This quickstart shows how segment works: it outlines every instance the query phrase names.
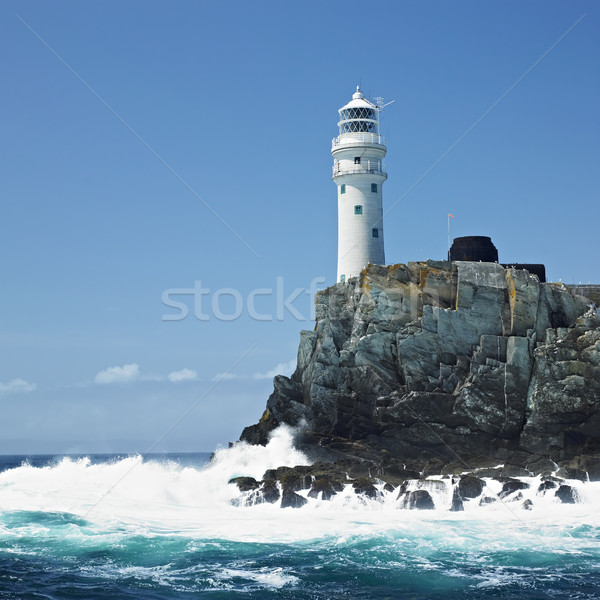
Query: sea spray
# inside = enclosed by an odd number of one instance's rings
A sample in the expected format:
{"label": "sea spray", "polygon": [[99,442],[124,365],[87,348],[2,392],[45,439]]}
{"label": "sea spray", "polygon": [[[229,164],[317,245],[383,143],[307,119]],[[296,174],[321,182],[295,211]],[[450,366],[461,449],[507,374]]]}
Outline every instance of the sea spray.
{"label": "sea spray", "polygon": [[266,470],[284,466],[308,465],[310,462],[305,455],[293,447],[293,430],[285,425],[274,430],[270,437],[269,443],[265,446],[247,444],[246,442],[238,442],[228,449],[218,449],[206,471],[212,473],[221,481],[228,482],[232,477],[246,476],[261,479]]}
{"label": "sea spray", "polygon": [[[158,460],[137,455],[94,465],[88,457],[76,459],[65,457],[55,463],[42,467],[35,467],[27,463],[0,473],[1,508],[5,511],[50,511],[75,514],[94,521],[155,522],[160,513],[160,522],[166,525],[173,519],[177,521],[185,516],[191,526],[202,521],[202,514],[231,508],[231,499],[239,495],[235,486],[228,485],[228,481],[234,476],[245,475],[260,478],[266,470],[283,465],[309,464],[306,457],[293,447],[293,431],[282,426],[273,435],[270,443],[265,446],[251,446],[242,441],[230,448],[217,450],[211,462],[203,468],[183,467],[169,460]],[[194,511],[194,518],[188,519],[190,511]]]}

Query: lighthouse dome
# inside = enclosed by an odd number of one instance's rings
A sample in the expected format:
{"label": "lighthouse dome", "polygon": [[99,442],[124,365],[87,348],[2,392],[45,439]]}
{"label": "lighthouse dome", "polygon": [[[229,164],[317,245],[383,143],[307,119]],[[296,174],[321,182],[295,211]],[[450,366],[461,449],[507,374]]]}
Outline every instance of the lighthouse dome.
{"label": "lighthouse dome", "polygon": [[360,132],[378,133],[379,111],[377,106],[365,98],[358,85],[357,90],[353,95],[351,101],[339,109],[340,120],[338,124],[340,134]]}

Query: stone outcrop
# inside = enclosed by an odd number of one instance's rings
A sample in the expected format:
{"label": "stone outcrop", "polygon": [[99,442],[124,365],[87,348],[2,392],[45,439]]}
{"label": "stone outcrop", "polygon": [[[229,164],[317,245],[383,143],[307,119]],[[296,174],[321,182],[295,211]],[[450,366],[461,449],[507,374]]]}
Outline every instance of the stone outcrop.
{"label": "stone outcrop", "polygon": [[410,509],[431,510],[435,509],[434,501],[428,491],[424,490],[417,490],[408,492],[403,496],[402,508]]}
{"label": "stone outcrop", "polygon": [[[526,271],[489,263],[427,261],[385,267],[372,265],[346,284],[337,284],[316,295],[316,329],[301,333],[296,372],[289,378],[278,375],[261,421],[245,429],[240,438],[254,444],[267,444],[270,432],[282,423],[298,428],[297,444],[315,460],[339,464],[341,472],[352,477],[377,477],[396,486],[413,473],[436,475],[476,471],[477,476],[515,476],[553,472],[562,467],[600,478],[600,316],[589,300],[558,284],[543,283]],[[314,492],[332,496],[335,491],[322,482]]]}
{"label": "stone outcrop", "polygon": [[572,487],[568,485],[561,485],[555,493],[555,497],[559,499],[562,503],[573,504],[577,502],[576,494]]}

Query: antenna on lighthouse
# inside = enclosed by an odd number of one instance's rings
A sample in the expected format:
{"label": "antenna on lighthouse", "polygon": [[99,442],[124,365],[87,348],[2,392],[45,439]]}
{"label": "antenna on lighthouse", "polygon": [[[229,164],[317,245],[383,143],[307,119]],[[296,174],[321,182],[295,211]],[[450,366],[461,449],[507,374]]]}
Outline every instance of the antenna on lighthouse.
{"label": "antenna on lighthouse", "polygon": [[375,99],[374,97],[374,102],[377,107],[380,111],[387,106],[395,102],[397,100],[393,100],[386,103],[384,103],[384,98],[382,97],[376,97]]}

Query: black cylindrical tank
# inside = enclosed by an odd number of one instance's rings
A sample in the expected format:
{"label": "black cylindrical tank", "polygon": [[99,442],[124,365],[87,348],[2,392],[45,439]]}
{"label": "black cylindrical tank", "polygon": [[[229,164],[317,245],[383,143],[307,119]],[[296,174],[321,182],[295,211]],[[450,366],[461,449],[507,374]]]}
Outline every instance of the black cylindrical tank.
{"label": "black cylindrical tank", "polygon": [[498,252],[490,237],[484,236],[467,236],[455,238],[451,247],[449,257],[451,261],[470,261],[493,262],[498,262]]}

